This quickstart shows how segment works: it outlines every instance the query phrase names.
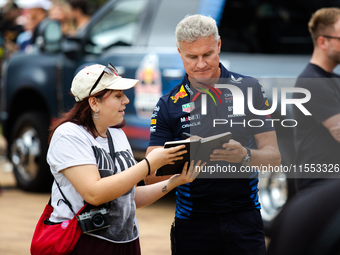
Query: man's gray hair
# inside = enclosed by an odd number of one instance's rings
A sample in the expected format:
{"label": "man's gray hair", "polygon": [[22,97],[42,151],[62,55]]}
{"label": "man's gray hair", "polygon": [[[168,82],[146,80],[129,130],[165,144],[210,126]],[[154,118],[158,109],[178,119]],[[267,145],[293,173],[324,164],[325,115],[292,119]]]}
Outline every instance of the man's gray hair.
{"label": "man's gray hair", "polygon": [[188,15],[181,21],[177,25],[175,33],[176,37],[176,44],[180,50],[180,46],[181,41],[185,41],[185,42],[189,43],[193,42],[202,37],[208,37],[213,36],[217,44],[219,37],[218,29],[216,23],[216,22],[213,18],[197,14],[193,15]]}

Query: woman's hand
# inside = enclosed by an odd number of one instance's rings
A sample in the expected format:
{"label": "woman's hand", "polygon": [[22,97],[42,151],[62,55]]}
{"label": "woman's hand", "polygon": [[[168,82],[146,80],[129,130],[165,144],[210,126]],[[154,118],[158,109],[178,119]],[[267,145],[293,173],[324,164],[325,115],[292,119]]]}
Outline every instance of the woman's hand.
{"label": "woman's hand", "polygon": [[179,146],[168,148],[157,148],[153,150],[148,154],[147,159],[149,160],[151,169],[151,173],[155,172],[158,169],[164,165],[168,164],[172,164],[176,163],[173,161],[175,161],[183,159],[183,154],[187,153],[187,150],[183,150],[185,147],[185,145],[179,145]]}
{"label": "woman's hand", "polygon": [[185,163],[181,174],[177,174],[170,177],[170,179],[149,185],[137,186],[136,191],[135,200],[137,208],[140,207],[146,206],[152,203],[163,196],[176,187],[180,185],[194,181],[201,169],[206,163],[201,164],[201,161],[198,161],[195,165],[193,160],[192,160],[188,169],[188,162]]}
{"label": "woman's hand", "polygon": [[201,167],[203,167],[205,166],[207,162],[205,162],[201,164],[201,160],[198,160],[195,165],[194,160],[192,160],[190,164],[189,170],[188,167],[188,162],[185,163],[181,174],[177,174],[173,176],[169,179],[169,182],[174,182],[174,184],[176,187],[183,184],[188,183],[190,183],[195,180],[198,175],[200,172]]}

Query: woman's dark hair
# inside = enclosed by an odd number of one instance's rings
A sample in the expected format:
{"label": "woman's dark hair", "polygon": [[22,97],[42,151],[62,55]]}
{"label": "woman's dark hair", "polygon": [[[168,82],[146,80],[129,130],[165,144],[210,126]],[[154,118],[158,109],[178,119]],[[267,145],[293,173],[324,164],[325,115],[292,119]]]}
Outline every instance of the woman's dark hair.
{"label": "woman's dark hair", "polygon": [[[88,96],[81,101],[76,103],[73,108],[68,111],[69,112],[62,113],[60,117],[53,121],[50,128],[50,132],[48,142],[50,142],[53,135],[56,129],[62,124],[67,122],[71,122],[75,124],[84,126],[91,135],[95,138],[99,136],[98,132],[93,122],[91,108],[88,102]],[[114,90],[110,90],[104,89],[106,90],[101,91],[92,96],[96,98],[101,101],[104,97],[108,97]],[[125,120],[112,127],[117,128],[121,128],[125,126]]]}
{"label": "woman's dark hair", "polygon": [[88,8],[88,4],[86,0],[70,0],[68,1],[72,8],[75,9],[79,8],[82,12],[83,14],[88,15],[90,14]]}

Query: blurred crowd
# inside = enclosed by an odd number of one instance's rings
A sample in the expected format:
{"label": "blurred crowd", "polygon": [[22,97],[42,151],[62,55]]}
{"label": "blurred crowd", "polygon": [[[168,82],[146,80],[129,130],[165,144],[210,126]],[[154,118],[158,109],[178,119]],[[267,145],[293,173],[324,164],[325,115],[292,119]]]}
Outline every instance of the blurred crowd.
{"label": "blurred crowd", "polygon": [[83,29],[89,21],[90,15],[88,1],[84,0],[26,0],[22,7],[17,5],[14,0],[8,0],[6,4],[1,8],[0,17],[0,32],[2,48],[0,54],[4,57],[9,57],[13,52],[20,51],[28,51],[31,45],[35,42],[39,25],[46,17],[60,22],[63,34],[66,36],[71,36],[77,33]]}

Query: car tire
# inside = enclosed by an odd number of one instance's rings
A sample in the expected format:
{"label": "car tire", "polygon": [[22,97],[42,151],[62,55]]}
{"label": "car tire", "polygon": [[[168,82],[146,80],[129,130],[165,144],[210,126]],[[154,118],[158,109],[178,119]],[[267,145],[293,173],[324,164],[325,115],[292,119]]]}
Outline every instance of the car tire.
{"label": "car tire", "polygon": [[13,169],[18,188],[28,191],[39,192],[44,192],[50,190],[53,178],[46,160],[46,156],[48,144],[48,130],[49,124],[48,117],[41,112],[32,111],[24,113],[18,117],[13,127],[13,128],[9,145],[9,157],[13,164]]}
{"label": "car tire", "polygon": [[269,237],[271,236],[273,230],[272,226],[275,218],[283,207],[287,202],[291,198],[296,194],[294,179],[287,177],[285,173],[267,172],[265,173],[259,173],[262,175],[259,179],[259,199],[261,206],[261,213],[263,221],[266,236]]}

